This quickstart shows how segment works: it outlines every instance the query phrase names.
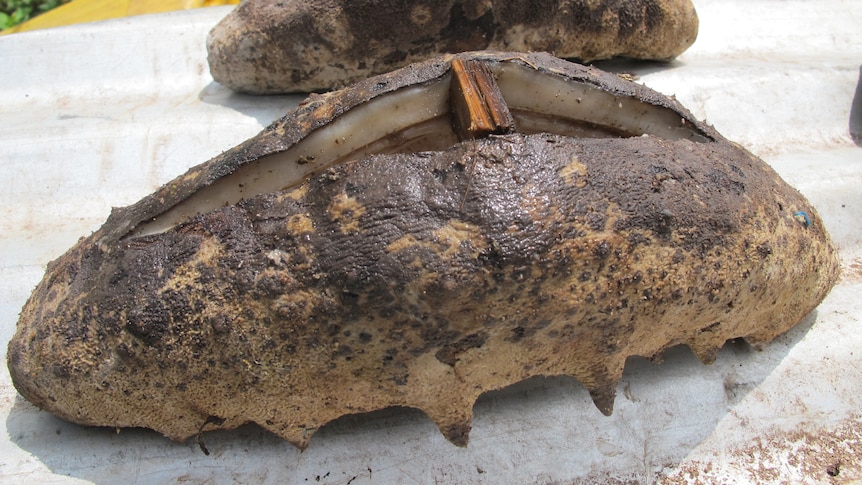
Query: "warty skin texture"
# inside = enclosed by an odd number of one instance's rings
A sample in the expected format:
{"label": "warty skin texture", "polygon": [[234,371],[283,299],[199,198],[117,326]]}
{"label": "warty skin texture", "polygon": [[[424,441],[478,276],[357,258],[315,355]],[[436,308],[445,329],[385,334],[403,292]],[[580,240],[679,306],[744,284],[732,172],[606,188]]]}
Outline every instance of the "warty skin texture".
{"label": "warty skin texture", "polygon": [[360,0],[288,1],[246,0],[211,30],[207,43],[210,70],[216,81],[234,90],[262,94],[319,91],[342,87],[373,75],[383,73],[442,54],[484,49],[529,52],[550,51],[560,58],[578,59],[583,62],[619,57],[668,61],[679,55],[695,41],[698,29],[697,15],[690,0],[443,0]]}
{"label": "warty skin texture", "polygon": [[437,59],[313,99],[244,144],[188,172],[133,206],[115,210],[104,226],[54,261],[26,304],[7,355],[14,386],[32,403],[65,419],[87,425],[151,428],[180,441],[207,429],[229,429],[252,421],[304,449],[315,430],[340,416],[400,405],[422,409],[453,444],[467,444],[473,404],[480,394],[535,376],[569,375],[584,384],[603,413],[611,413],[615,388],[628,356],[656,356],[671,345],[685,344],[708,363],[727,339],[740,337],[759,347],[789,329],[819,304],[838,277],[838,257],[814,208],[766,164],[694,118],[674,101],[614,76],[539,54],[469,53],[459,57],[484,60],[497,72],[508,62],[571,82],[581,82],[675,112],[701,141],[644,136],[584,139],[549,133],[518,133],[464,141],[442,150],[369,155],[341,162],[285,189],[256,195],[193,217],[163,232],[134,237],[132,230],[220,178],[274,151],[284,150],[348,112],[408,86],[428,84],[447,75],[450,58]]}

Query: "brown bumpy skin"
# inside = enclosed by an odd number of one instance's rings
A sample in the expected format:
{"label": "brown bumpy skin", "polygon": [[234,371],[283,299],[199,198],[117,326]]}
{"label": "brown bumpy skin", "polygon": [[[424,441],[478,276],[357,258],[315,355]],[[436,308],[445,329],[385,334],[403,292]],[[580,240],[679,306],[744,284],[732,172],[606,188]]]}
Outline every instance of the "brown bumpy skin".
{"label": "brown bumpy skin", "polygon": [[391,0],[288,0],[281,2],[266,0],[246,0],[212,30],[207,44],[211,74],[216,81],[234,90],[263,94],[318,91],[336,88],[442,54],[482,49],[553,52],[558,57],[588,61],[618,57],[670,61],[694,43],[698,29],[698,19],[691,0]]}
{"label": "brown bumpy skin", "polygon": [[369,155],[341,162],[298,183],[208,211],[159,233],[137,236],[131,231],[197,192],[268,154],[283,151],[346,115],[395,92],[448,78],[450,57],[414,66],[311,100],[247,142],[195,168],[133,206],[115,210],[104,226],[48,266],[46,275],[24,307],[7,357],[14,386],[32,403],[72,422],[115,427],[148,427],[180,441],[204,429],[232,428],[251,421],[304,448],[315,430],[340,416],[402,405],[422,409],[454,444],[466,445],[473,404],[480,394],[535,376],[573,375],[590,391],[601,412],[611,413],[616,384],[628,356],[656,356],[671,345],[685,344],[708,363],[727,339],[741,337],[758,346],[788,330],[816,307],[837,280],[839,258],[814,207],[763,162],[698,121],[673,100],[611,75],[542,55],[480,53],[461,56],[483,60],[503,79],[506,65],[607,91],[666,110],[697,134],[697,141],[646,136],[622,138],[576,138],[556,134],[519,132],[460,142],[441,150]]}

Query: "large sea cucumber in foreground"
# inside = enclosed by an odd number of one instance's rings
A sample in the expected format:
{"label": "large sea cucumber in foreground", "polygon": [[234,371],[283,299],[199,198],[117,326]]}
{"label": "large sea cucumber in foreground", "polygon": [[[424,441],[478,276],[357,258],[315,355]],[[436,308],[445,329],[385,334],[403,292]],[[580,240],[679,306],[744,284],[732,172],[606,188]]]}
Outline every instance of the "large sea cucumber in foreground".
{"label": "large sea cucumber in foreground", "polygon": [[53,263],[24,307],[7,356],[15,387],[32,403],[70,421],[88,425],[152,428],[178,441],[208,430],[254,422],[302,448],[318,428],[342,415],[405,405],[423,410],[453,444],[467,444],[473,404],[480,394],[535,376],[572,375],[589,390],[601,412],[611,413],[616,385],[628,356],[656,356],[671,345],[686,344],[706,363],[730,337],[762,345],[792,327],[817,306],[838,278],[838,256],[815,209],[766,164],[699,121],[674,100],[613,75],[541,54],[479,52],[434,59],[309,100],[254,138],[179,177],[133,206],[114,210],[104,225]]}
{"label": "large sea cucumber in foreground", "polygon": [[256,93],[302,92],[333,89],[419,61],[448,53],[486,49],[553,52],[558,57],[576,59],[584,62],[615,57],[661,60],[673,59],[692,45],[698,34],[698,16],[690,0],[302,0],[245,0],[212,29],[207,41],[208,58],[211,74],[216,81],[235,90]]}

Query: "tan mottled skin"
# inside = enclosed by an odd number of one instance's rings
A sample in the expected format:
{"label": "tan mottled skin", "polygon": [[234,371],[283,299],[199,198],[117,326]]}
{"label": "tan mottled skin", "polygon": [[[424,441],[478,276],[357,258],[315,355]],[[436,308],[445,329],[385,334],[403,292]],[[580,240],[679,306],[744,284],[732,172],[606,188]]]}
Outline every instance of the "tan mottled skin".
{"label": "tan mottled skin", "polygon": [[[104,226],[54,262],[26,304],[7,355],[14,386],[32,403],[71,421],[89,425],[151,428],[180,441],[205,429],[232,428],[253,421],[303,448],[317,428],[342,415],[406,405],[424,410],[452,443],[466,445],[473,404],[480,394],[536,375],[570,375],[588,387],[601,411],[610,413],[616,384],[628,356],[655,356],[671,345],[687,344],[707,363],[727,339],[741,337],[758,346],[786,331],[818,305],[838,278],[837,254],[815,209],[766,164],[695,119],[671,99],[611,76],[539,54],[522,58],[535,67],[673,108],[709,141],[671,141],[653,137],[579,139],[547,134],[514,134],[461,143],[446,151],[371,156],[335,166],[295,187],[258,196],[202,215],[163,234],[123,239],[129,231],[217,178],[269,151],[284,149],[324,122],[318,115],[370,101],[383,78],[394,88],[444,74],[446,59],[429,62],[311,101],[243,145],[194,169],[132,207],[115,211]],[[477,54],[495,62],[523,62],[507,54]],[[810,226],[794,214],[801,210],[809,216]]]}
{"label": "tan mottled skin", "polygon": [[559,57],[577,59],[585,62],[616,57],[658,60],[671,60],[694,43],[698,29],[698,19],[691,0],[513,0],[288,0],[280,3],[267,0],[246,0],[211,30],[207,45],[210,70],[216,81],[235,90],[261,94],[318,91],[336,88],[442,54],[485,49],[527,52],[548,51]]}

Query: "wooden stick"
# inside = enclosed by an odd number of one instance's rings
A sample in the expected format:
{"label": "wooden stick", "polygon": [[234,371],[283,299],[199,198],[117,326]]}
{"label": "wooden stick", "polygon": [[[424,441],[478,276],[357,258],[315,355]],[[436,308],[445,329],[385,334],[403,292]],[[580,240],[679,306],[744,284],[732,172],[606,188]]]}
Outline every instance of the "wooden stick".
{"label": "wooden stick", "polygon": [[484,62],[476,60],[463,61],[459,59],[452,60],[453,76],[450,91],[450,100],[453,116],[453,127],[460,140],[483,138],[493,134],[511,133],[515,130],[514,121],[506,103],[490,70]]}

